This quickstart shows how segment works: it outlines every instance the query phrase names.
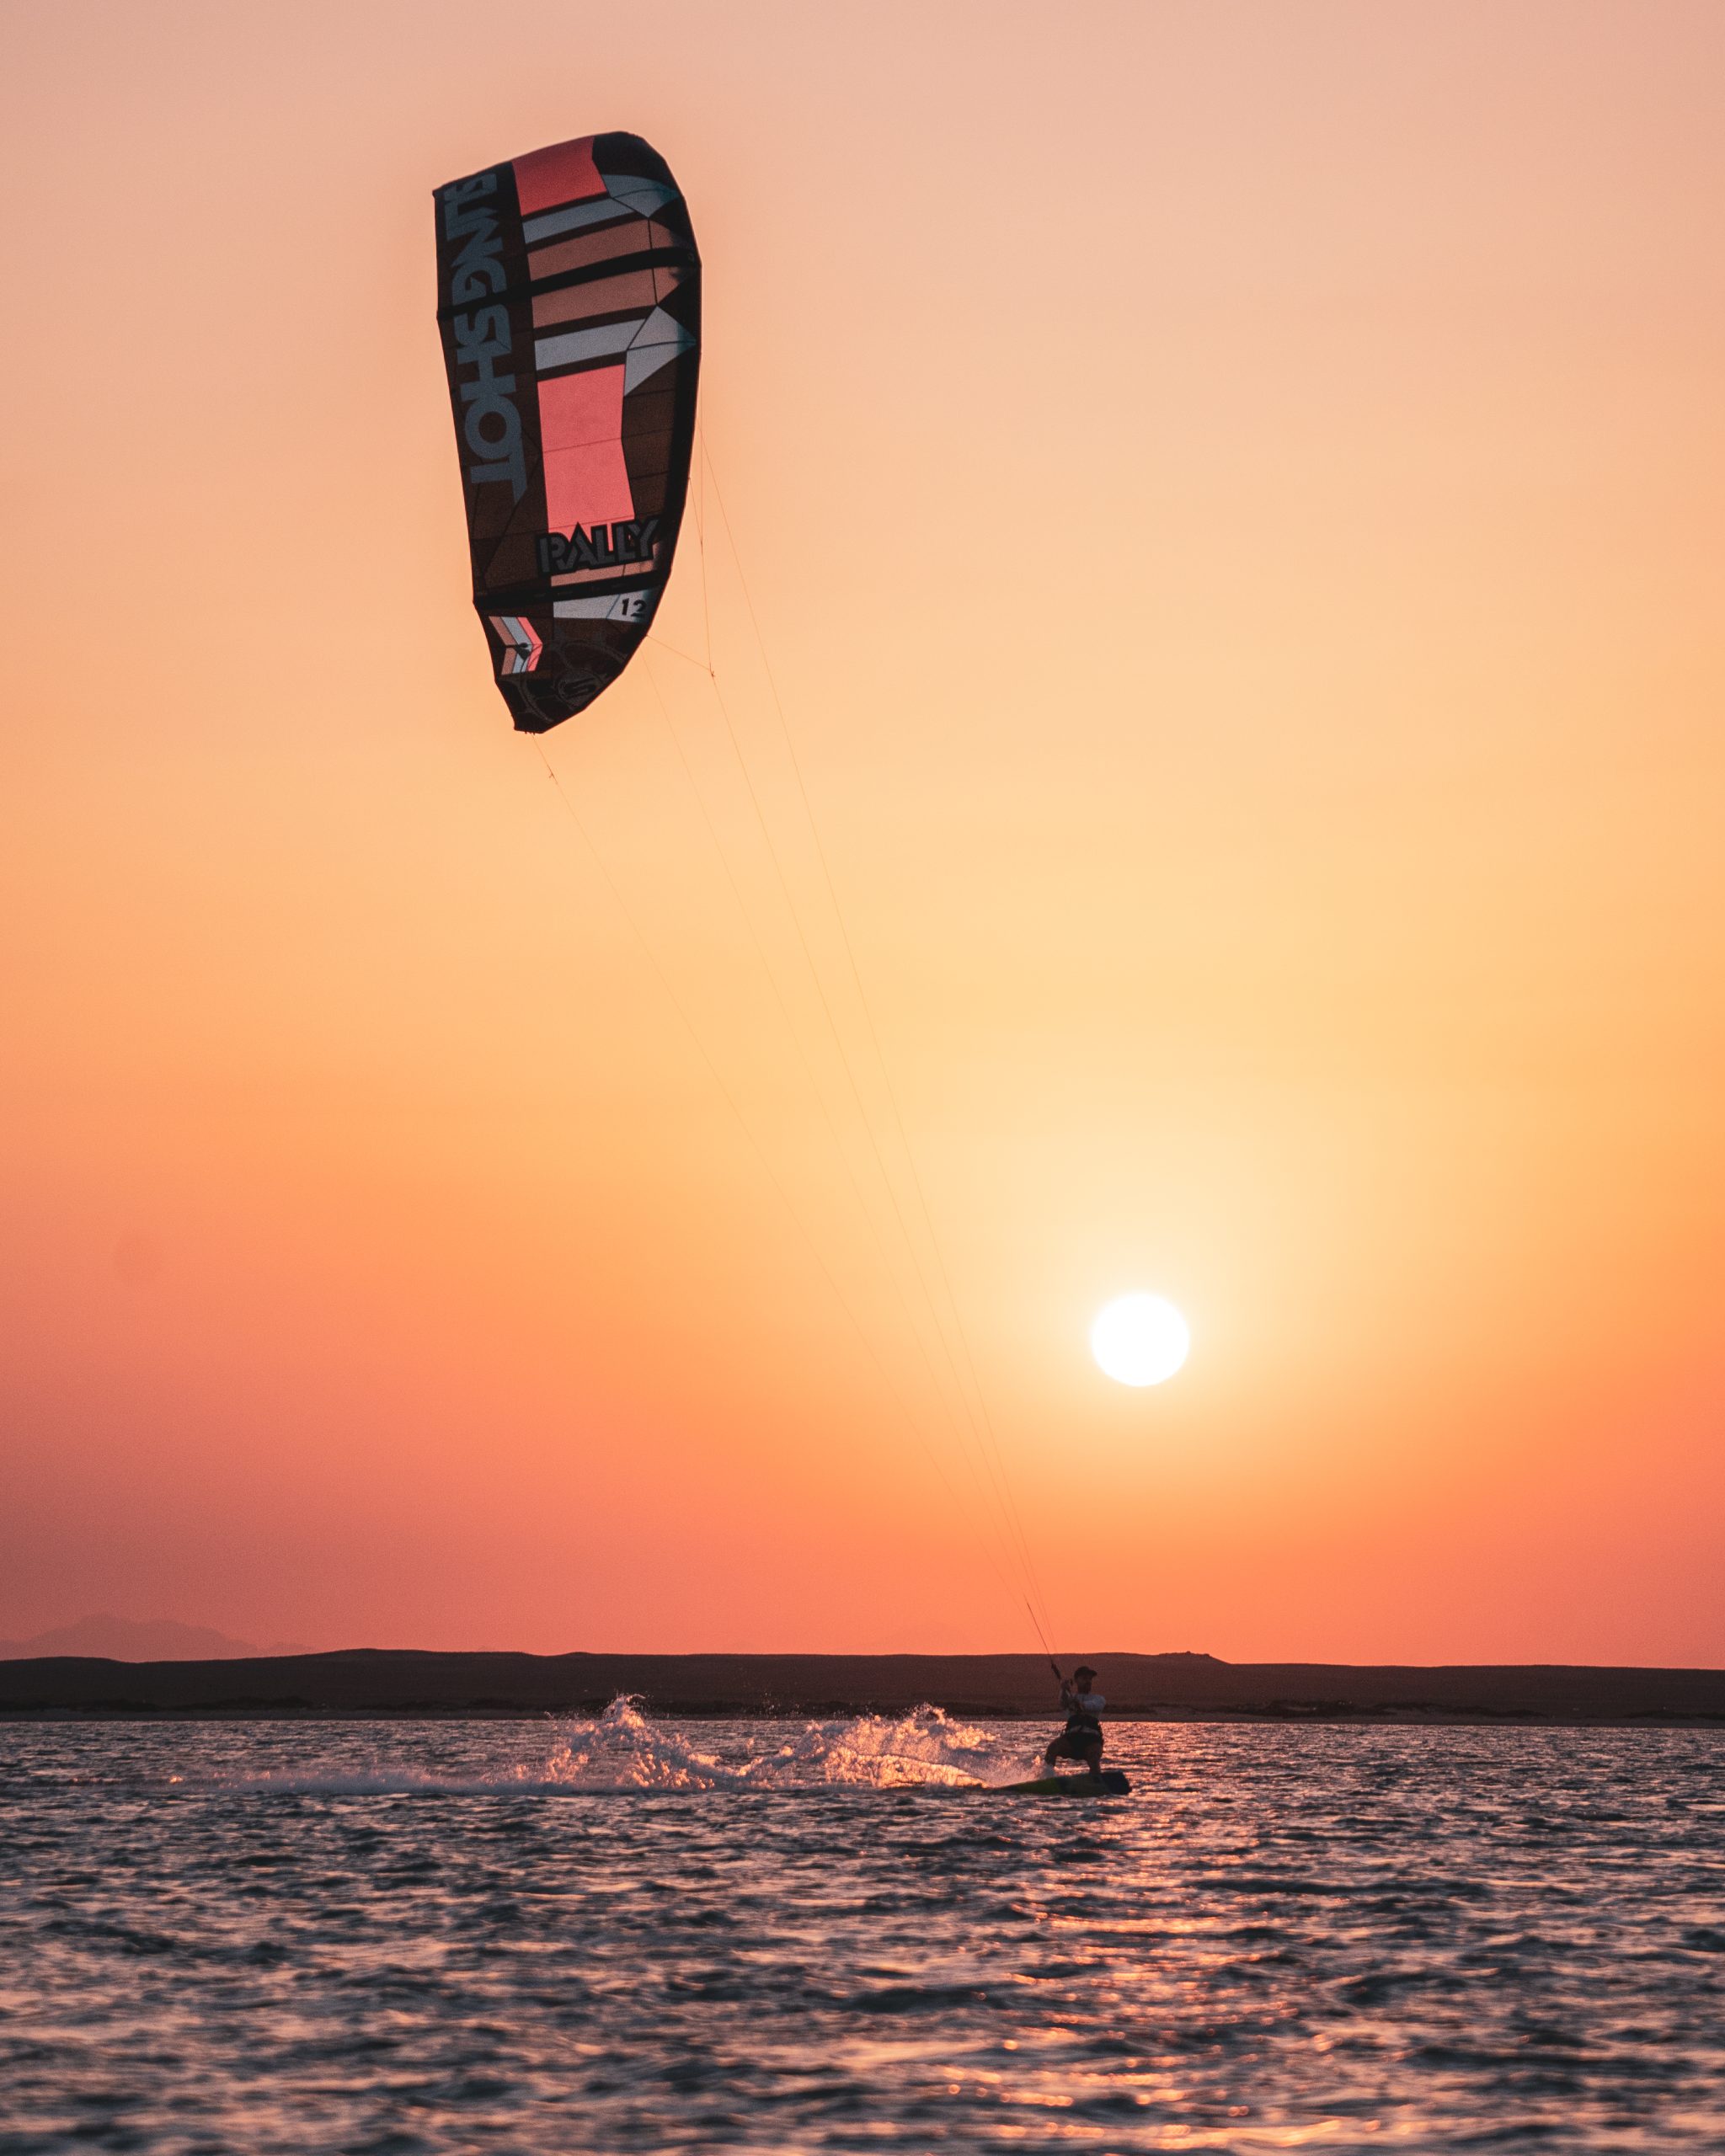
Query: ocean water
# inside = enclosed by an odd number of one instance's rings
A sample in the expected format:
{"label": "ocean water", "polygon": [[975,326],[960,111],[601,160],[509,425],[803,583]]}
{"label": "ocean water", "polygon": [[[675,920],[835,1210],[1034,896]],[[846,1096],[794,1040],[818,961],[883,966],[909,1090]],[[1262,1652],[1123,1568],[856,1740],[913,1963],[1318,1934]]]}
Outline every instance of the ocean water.
{"label": "ocean water", "polygon": [[1092,1803],[989,1795],[985,1786],[1031,1771],[1041,1731],[916,1715],[899,1723],[654,1723],[622,1702],[596,1722],[0,1723],[0,2151],[290,2152],[800,2150],[1725,2150],[1725,1732],[1116,1725],[1109,1755],[1135,1777],[1130,1797]]}

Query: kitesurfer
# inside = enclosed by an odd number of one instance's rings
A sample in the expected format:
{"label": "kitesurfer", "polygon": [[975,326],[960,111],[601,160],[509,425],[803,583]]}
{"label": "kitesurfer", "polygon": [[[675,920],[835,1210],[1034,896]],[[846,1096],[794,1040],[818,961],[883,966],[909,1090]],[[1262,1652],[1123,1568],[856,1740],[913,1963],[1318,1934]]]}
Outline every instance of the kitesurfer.
{"label": "kitesurfer", "polygon": [[1097,1673],[1087,1665],[1078,1665],[1070,1679],[1061,1678],[1057,1666],[1051,1666],[1060,1684],[1060,1703],[1067,1716],[1064,1731],[1049,1742],[1044,1753],[1044,1763],[1049,1765],[1064,1758],[1080,1760],[1092,1775],[1101,1775],[1104,1733],[1098,1718],[1106,1703],[1103,1696],[1091,1689]]}

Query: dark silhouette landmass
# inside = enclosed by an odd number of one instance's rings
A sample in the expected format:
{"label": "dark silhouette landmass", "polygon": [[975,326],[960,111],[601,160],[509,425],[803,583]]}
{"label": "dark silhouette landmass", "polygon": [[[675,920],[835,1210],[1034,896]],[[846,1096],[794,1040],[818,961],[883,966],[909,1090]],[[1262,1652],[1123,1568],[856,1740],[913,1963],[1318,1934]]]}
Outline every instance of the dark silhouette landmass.
{"label": "dark silhouette landmass", "polygon": [[[927,1703],[966,1716],[1051,1718],[1055,1693],[1047,1662],[1035,1656],[630,1655],[352,1650],[329,1653],[130,1663],[82,1656],[0,1662],[0,1715],[512,1716],[595,1713],[620,1694],[637,1695],[655,1713],[684,1716],[896,1714]],[[1204,1654],[1138,1654],[1090,1650],[1113,1719],[1725,1724],[1725,1670],[1567,1666],[1391,1666],[1230,1664]]]}

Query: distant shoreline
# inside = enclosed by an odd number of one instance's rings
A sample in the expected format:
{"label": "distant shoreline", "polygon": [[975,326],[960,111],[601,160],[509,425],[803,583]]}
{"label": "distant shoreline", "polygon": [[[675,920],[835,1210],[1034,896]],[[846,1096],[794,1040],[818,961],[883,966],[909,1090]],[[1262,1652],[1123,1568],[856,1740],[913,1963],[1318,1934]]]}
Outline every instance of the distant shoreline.
{"label": "distant shoreline", "polygon": [[[1049,1666],[1036,1656],[563,1655],[364,1650],[193,1662],[126,1662],[74,1656],[0,1661],[0,1717],[13,1719],[535,1718],[594,1715],[621,1694],[638,1697],[653,1714],[678,1718],[895,1716],[928,1704],[966,1718],[1051,1721],[1058,1711]],[[1231,1664],[1205,1655],[1143,1655],[1090,1650],[1112,1720],[1304,1724],[1725,1727],[1725,1670],[1537,1665],[1361,1666],[1335,1664]]]}

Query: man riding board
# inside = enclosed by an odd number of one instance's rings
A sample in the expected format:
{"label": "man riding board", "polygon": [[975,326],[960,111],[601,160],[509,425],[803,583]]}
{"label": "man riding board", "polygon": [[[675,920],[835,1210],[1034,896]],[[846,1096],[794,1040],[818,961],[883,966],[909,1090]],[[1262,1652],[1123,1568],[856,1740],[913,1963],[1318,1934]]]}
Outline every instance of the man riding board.
{"label": "man riding board", "polygon": [[1064,1731],[1049,1742],[1044,1753],[1044,1763],[1051,1766],[1062,1758],[1079,1760],[1092,1775],[1101,1775],[1104,1734],[1098,1716],[1107,1703],[1102,1695],[1090,1689],[1097,1673],[1087,1665],[1078,1665],[1070,1679],[1061,1678],[1057,1666],[1050,1665],[1060,1685],[1060,1702],[1067,1717]]}

